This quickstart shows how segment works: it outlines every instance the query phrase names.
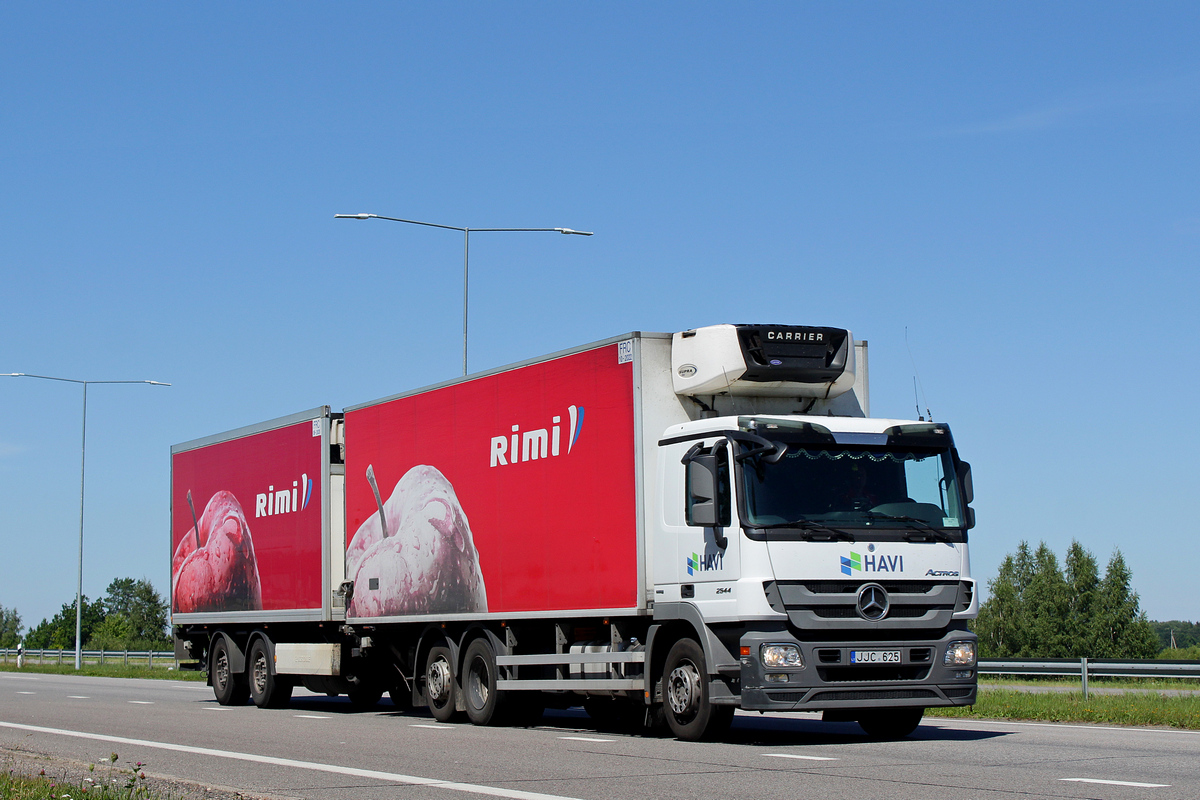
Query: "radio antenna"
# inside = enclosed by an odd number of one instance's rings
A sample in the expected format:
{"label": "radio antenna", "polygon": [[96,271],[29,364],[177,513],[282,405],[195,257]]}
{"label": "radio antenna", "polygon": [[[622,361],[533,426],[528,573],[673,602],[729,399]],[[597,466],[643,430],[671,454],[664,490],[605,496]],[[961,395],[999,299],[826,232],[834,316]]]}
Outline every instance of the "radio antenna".
{"label": "radio antenna", "polygon": [[925,416],[921,416],[920,411],[920,402],[916,403],[919,421],[925,421],[926,418],[932,422],[932,415],[929,409],[927,398],[924,393],[923,384],[920,383],[918,370],[908,340],[908,327],[905,325],[905,341],[913,368],[914,372],[914,400],[917,401],[917,389],[920,384],[920,397],[925,400],[926,411]]}

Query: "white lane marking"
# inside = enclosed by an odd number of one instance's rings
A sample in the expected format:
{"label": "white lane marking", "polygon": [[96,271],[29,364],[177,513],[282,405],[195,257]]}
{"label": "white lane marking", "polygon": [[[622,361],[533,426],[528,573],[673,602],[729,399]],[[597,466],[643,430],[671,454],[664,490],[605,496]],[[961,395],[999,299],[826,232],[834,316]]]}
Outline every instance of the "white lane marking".
{"label": "white lane marking", "polygon": [[392,783],[427,786],[455,791],[522,800],[578,800],[570,797],[450,781],[386,772],[246,753],[98,734],[0,721],[0,727],[128,745],[223,758],[376,780]]}
{"label": "white lane marking", "polygon": [[154,704],[154,702],[152,701],[129,700],[128,703],[135,704]]}
{"label": "white lane marking", "polygon": [[40,677],[34,676],[15,675],[10,673],[0,673],[0,679],[9,679],[18,680],[37,681],[42,679]]}
{"label": "white lane marking", "polygon": [[205,706],[202,710],[215,711],[219,711],[221,712],[234,710],[229,708],[219,707]]}
{"label": "white lane marking", "polygon": [[1171,785],[1162,784],[1138,782],[1084,778],[1059,778],[1060,781],[1076,782],[1096,784],[1144,788],[1169,788]]}
{"label": "white lane marking", "polygon": [[558,738],[562,740],[603,743],[608,743],[616,740],[578,736],[559,736]]}
{"label": "white lane marking", "polygon": [[90,697],[88,696],[76,696],[72,695],[67,697],[70,699],[90,699]]}
{"label": "white lane marking", "polygon": [[318,719],[330,719],[330,717],[317,715],[301,714],[292,715],[297,718]]}
{"label": "white lane marking", "polygon": [[16,694],[27,695],[32,695],[36,694],[36,692],[28,691],[17,691]]}
{"label": "white lane marking", "polygon": [[834,761],[841,759],[834,757],[825,757],[805,755],[780,753],[763,753],[762,756],[767,757],[771,757],[818,761]]}
{"label": "white lane marking", "polygon": [[447,726],[428,724],[410,724],[409,727],[430,729],[441,730],[451,730],[455,726]]}

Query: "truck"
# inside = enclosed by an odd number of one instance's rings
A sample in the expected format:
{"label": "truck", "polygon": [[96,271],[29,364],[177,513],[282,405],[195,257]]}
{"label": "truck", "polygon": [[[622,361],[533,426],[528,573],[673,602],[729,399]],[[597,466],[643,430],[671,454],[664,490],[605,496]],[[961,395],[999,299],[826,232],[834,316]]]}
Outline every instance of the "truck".
{"label": "truck", "polygon": [[944,422],[874,418],[869,413],[867,344],[841,328],[723,323],[670,334],[636,332],[332,412],[327,406],[174,446],[171,455],[171,620],[179,659],[204,671],[221,704],[286,705],[297,685],[370,709],[388,692],[395,706],[482,725],[529,723],[550,707],[580,706],[604,725],[661,726],[685,741],[721,737],[736,711],[821,712],[824,720],[855,721],[874,738],[909,736],[929,707],[972,704],[977,692],[976,637],[967,627],[979,608],[966,545],[974,521],[972,475]]}

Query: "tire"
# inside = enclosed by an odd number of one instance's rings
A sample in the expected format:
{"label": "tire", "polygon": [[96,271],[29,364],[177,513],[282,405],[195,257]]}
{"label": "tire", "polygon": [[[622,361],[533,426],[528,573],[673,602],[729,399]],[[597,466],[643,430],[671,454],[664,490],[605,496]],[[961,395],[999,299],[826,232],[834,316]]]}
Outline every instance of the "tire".
{"label": "tire", "polygon": [[244,705],[249,698],[249,687],[245,674],[232,672],[228,646],[223,636],[218,638],[212,649],[210,668],[210,677],[216,699],[220,705]]}
{"label": "tire", "polygon": [[292,683],[276,675],[271,668],[271,656],[269,647],[264,639],[258,638],[250,649],[248,689],[255,705],[261,708],[278,708],[288,705],[292,692]]}
{"label": "tire", "polygon": [[353,708],[357,711],[368,711],[374,709],[378,704],[383,694],[383,689],[376,685],[364,683],[348,691],[347,695]]}
{"label": "tire", "polygon": [[919,725],[924,713],[923,707],[915,709],[898,709],[876,712],[860,717],[857,722],[870,738],[878,740],[893,740],[902,739],[914,732]]}
{"label": "tire", "polygon": [[499,675],[494,652],[489,642],[482,637],[473,641],[468,647],[465,654],[462,687],[467,717],[473,724],[483,726],[493,726],[504,723],[508,698],[497,690],[496,685]]}
{"label": "tire", "polygon": [[677,738],[688,741],[719,738],[728,728],[733,716],[734,706],[713,706],[709,701],[709,678],[702,648],[694,639],[687,638],[677,641],[668,653],[664,667],[663,684],[664,710],[668,726]]}
{"label": "tire", "polygon": [[457,698],[450,649],[445,646],[436,646],[429,650],[423,675],[425,697],[432,716],[440,722],[449,722],[454,718]]}

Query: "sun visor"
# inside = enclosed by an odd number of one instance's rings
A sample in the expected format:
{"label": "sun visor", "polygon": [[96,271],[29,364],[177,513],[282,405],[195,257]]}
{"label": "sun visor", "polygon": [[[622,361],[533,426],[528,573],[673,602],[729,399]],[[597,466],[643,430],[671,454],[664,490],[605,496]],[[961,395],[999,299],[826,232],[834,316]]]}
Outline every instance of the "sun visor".
{"label": "sun visor", "polygon": [[822,327],[767,325],[735,325],[725,324],[705,327],[674,334],[672,345],[672,372],[674,393],[685,395],[708,395],[781,396],[831,398],[848,391],[855,382],[855,360],[852,334],[848,330]]}

